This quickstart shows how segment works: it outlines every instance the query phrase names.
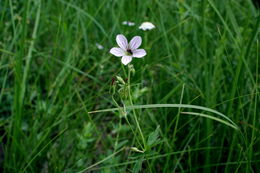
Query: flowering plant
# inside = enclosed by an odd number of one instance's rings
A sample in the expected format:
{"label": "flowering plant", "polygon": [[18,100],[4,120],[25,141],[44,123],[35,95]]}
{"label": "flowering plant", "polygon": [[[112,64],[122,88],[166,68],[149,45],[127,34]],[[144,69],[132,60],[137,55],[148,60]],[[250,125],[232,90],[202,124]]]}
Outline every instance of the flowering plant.
{"label": "flowering plant", "polygon": [[143,49],[138,49],[140,46],[142,42],[142,38],[140,36],[136,36],[131,39],[130,43],[129,44],[125,36],[121,34],[120,34],[116,36],[116,41],[119,47],[112,47],[114,48],[110,49],[110,53],[118,57],[122,57],[121,62],[125,65],[129,64],[132,60],[133,56],[135,58],[141,58],[145,56],[146,55],[146,51]]}

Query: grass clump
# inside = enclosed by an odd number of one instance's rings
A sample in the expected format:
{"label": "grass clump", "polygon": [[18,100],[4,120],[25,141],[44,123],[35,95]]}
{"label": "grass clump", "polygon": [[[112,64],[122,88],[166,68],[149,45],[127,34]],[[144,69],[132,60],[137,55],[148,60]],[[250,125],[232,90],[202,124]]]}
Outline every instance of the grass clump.
{"label": "grass clump", "polygon": [[[259,81],[259,11],[250,0],[207,0],[197,1],[139,0],[125,1],[103,0],[76,1],[62,0],[23,0],[0,1],[0,132],[1,136],[0,155],[0,172],[200,172],[260,172],[260,158]],[[136,35],[142,36],[142,46],[147,52],[146,57],[131,62],[136,72],[129,74],[127,66],[121,65],[120,58],[112,56],[109,51],[115,44],[116,34],[123,34],[130,38]],[[157,27],[149,31],[140,30],[137,26],[146,21],[152,22]],[[125,83],[120,85],[119,81],[111,82],[115,76],[120,76]],[[135,26],[122,25],[123,21],[133,21]],[[103,49],[98,48],[96,44],[102,45]]]}

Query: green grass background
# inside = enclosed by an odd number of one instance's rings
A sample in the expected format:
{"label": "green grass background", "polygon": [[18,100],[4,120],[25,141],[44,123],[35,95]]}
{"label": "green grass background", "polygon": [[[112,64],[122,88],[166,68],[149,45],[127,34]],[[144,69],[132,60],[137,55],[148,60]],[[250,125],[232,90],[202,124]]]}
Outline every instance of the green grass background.
{"label": "green grass background", "polygon": [[[244,172],[260,172],[260,147],[259,46],[259,35],[260,21],[259,12],[249,0],[76,0],[0,0],[0,133],[1,137],[0,156],[0,169],[4,172],[167,172]],[[164,104],[185,104],[201,106],[216,110],[232,120],[240,129],[235,129],[223,123],[209,119],[212,117],[224,119],[220,116],[206,111],[189,108],[156,107],[140,109],[126,109],[126,118],[121,115],[123,111],[110,111],[91,114],[87,112],[98,110],[116,108],[111,92],[111,79],[117,75],[126,78],[125,72],[127,68],[122,65],[119,58],[109,54],[110,48],[116,46],[115,38],[117,34],[124,34],[129,39],[137,34],[143,38],[142,46],[148,53],[143,59],[134,59],[132,63],[136,71],[131,80],[131,92],[133,105]],[[149,21],[155,24],[156,29],[145,32],[137,28],[143,21]],[[135,22],[135,26],[131,27],[120,24],[125,20]],[[127,105],[128,101],[122,102],[117,94],[114,98],[121,106]],[[104,50],[97,49],[95,43],[103,44]],[[138,124],[142,132],[144,141],[138,129]],[[194,115],[182,114],[191,111]],[[207,114],[202,118],[200,113]]]}

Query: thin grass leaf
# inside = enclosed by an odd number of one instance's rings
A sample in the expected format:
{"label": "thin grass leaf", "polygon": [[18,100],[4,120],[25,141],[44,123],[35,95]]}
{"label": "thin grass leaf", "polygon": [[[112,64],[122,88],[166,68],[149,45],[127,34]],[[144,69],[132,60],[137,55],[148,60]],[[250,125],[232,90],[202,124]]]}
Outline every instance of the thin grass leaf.
{"label": "thin grass leaf", "polygon": [[[150,104],[146,105],[142,105],[126,106],[125,108],[130,110],[135,109],[141,109],[158,108],[185,108],[196,109],[213,113],[218,115],[229,121],[232,125],[238,128],[236,124],[229,118],[225,115],[217,111],[210,108],[205,107],[201,106],[194,105],[182,104]],[[114,108],[99,110],[88,112],[89,114],[105,112],[118,111],[120,109],[122,109],[122,107],[120,108]]]}
{"label": "thin grass leaf", "polygon": [[180,112],[183,114],[194,115],[210,119],[217,121],[230,127],[236,129],[234,130],[239,130],[237,126],[235,126],[232,124],[219,118],[209,115],[200,113],[192,112]]}

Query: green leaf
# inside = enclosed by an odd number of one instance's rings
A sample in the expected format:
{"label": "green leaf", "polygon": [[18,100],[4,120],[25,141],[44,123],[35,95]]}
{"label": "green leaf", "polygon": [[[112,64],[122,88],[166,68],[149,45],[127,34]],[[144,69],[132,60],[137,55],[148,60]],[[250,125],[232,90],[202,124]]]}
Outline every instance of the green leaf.
{"label": "green leaf", "polygon": [[143,158],[140,158],[135,164],[132,172],[135,173],[141,172],[140,171],[142,167],[142,164]]}
{"label": "green leaf", "polygon": [[159,142],[159,130],[160,126],[158,126],[154,132],[150,133],[147,141],[147,145],[150,147],[154,145],[155,143]]}

